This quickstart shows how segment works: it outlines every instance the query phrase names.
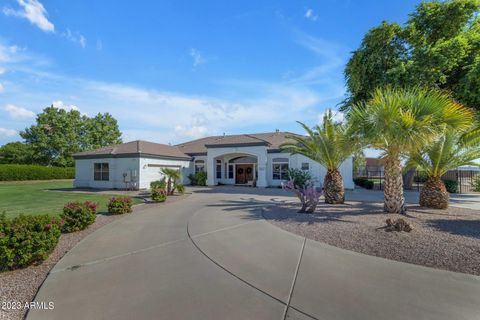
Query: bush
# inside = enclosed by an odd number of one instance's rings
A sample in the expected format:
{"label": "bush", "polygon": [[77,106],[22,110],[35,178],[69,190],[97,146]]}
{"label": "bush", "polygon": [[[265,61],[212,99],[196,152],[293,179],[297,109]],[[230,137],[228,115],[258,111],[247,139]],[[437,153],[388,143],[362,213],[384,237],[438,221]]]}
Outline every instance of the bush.
{"label": "bush", "polygon": [[189,178],[192,185],[205,186],[206,186],[207,180],[207,173],[202,171],[196,172],[198,173],[188,175],[188,179]]}
{"label": "bush", "polygon": [[444,183],[447,191],[450,193],[457,193],[458,191],[458,184],[456,180],[444,179],[446,180],[443,180]]}
{"label": "bush", "polygon": [[355,185],[368,189],[373,189],[374,185],[374,182],[363,177],[353,178]]}
{"label": "bush", "polygon": [[109,200],[108,207],[108,212],[111,214],[118,214],[131,213],[132,211],[133,200],[129,197],[114,197]]}
{"label": "bush", "polygon": [[52,167],[33,165],[7,164],[2,164],[0,167],[0,181],[11,181],[34,180],[41,180],[64,179],[74,179],[75,175],[75,169],[72,167]]}
{"label": "bush", "polygon": [[299,187],[301,188],[305,188],[311,181],[312,183],[312,178],[311,174],[307,171],[302,170],[300,169],[292,168],[287,170],[287,176],[288,180],[294,179],[293,180],[294,184]]}
{"label": "bush", "polygon": [[472,184],[473,191],[478,192],[480,192],[480,175],[478,175],[474,180]]}
{"label": "bush", "polygon": [[151,197],[153,201],[158,202],[164,202],[167,198],[167,192],[165,189],[161,188],[157,188],[152,190],[152,193]]}
{"label": "bush", "polygon": [[166,182],[165,178],[164,178],[160,180],[152,181],[150,184],[150,188],[151,190],[158,189],[165,189],[166,187]]}
{"label": "bush", "polygon": [[185,186],[182,184],[177,184],[176,187],[176,189],[179,193],[184,194],[185,192]]}
{"label": "bush", "polygon": [[83,203],[76,201],[78,202],[70,202],[64,205],[63,211],[60,216],[63,221],[62,232],[68,233],[83,230],[93,223],[95,222],[96,216],[97,204],[89,201]]}
{"label": "bush", "polygon": [[34,263],[38,263],[46,259],[53,250],[57,244],[60,236],[60,225],[58,220],[47,215],[27,216],[21,215],[12,219],[7,219],[5,213],[0,214],[0,271],[11,270],[28,266]]}

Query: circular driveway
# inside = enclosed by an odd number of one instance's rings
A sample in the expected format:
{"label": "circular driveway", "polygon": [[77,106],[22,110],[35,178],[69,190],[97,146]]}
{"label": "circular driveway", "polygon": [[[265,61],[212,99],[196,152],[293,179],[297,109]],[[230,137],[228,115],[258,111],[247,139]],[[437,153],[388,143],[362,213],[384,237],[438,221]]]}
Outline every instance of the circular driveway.
{"label": "circular driveway", "polygon": [[480,277],[427,268],[355,253],[303,238],[279,229],[261,218],[261,209],[279,201],[292,200],[277,189],[220,188],[198,189],[184,200],[160,205],[147,205],[139,207],[134,214],[123,217],[91,234],[65,255],[53,269],[38,293],[35,301],[54,302],[55,309],[30,311],[27,319],[369,319],[480,319]]}

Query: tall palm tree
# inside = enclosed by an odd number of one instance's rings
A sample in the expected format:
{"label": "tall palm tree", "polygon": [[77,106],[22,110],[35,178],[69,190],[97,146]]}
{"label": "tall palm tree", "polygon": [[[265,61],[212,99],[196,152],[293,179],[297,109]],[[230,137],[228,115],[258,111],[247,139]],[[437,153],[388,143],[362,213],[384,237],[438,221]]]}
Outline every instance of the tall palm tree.
{"label": "tall palm tree", "polygon": [[181,174],[179,170],[171,168],[163,168],[159,171],[167,177],[167,194],[172,195],[174,192],[177,181],[181,178]]}
{"label": "tall palm tree", "polygon": [[407,166],[412,167],[417,167],[426,172],[427,179],[423,188],[420,194],[419,204],[422,206],[439,209],[443,209],[448,207],[449,195],[441,178],[447,171],[451,170],[463,165],[478,165],[472,161],[480,158],[480,130],[473,128],[464,132],[452,129],[445,128],[443,134],[437,138],[434,142],[417,151],[410,156]]}
{"label": "tall palm tree", "polygon": [[282,149],[292,154],[300,154],[318,162],[327,169],[323,185],[324,190],[325,202],[331,204],[337,204],[344,203],[345,195],[342,176],[338,169],[343,162],[354,153],[361,149],[360,141],[353,135],[351,135],[346,124],[342,123],[335,123],[332,117],[332,111],[329,110],[325,113],[322,125],[318,125],[312,129],[300,122],[299,123],[307,133],[307,136],[289,136],[290,142],[286,143],[281,146]]}
{"label": "tall palm tree", "polygon": [[434,89],[422,89],[418,88],[406,89],[390,88],[376,88],[368,102],[355,105],[349,115],[349,120],[354,128],[354,132],[360,135],[364,141],[374,148],[382,150],[385,163],[384,212],[405,214],[405,204],[403,192],[402,169],[401,159],[435,140],[443,127],[447,127],[462,130],[470,126],[473,121],[473,112],[451,99],[448,94]]}

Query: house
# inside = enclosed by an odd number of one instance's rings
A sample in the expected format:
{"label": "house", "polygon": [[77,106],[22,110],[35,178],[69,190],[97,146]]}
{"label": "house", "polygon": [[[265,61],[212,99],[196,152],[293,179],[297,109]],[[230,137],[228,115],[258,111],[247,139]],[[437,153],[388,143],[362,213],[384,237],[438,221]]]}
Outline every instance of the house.
{"label": "house", "polygon": [[379,173],[384,171],[384,159],[380,158],[371,158],[367,157],[366,159],[365,157],[366,162],[365,169],[366,171],[371,172]]}
{"label": "house", "polygon": [[[176,168],[181,171],[183,184],[190,184],[187,175],[204,170],[207,174],[207,184],[211,186],[220,184],[243,185],[255,185],[259,187],[279,186],[286,178],[287,169],[294,168],[309,171],[315,179],[317,186],[321,184],[326,173],[326,169],[318,163],[302,155],[293,155],[280,151],[280,145],[288,141],[288,136],[293,133],[276,131],[267,133],[214,136],[198,139],[173,146],[143,141],[134,141],[109,147],[74,154],[76,168],[75,187],[105,188],[121,188],[144,189],[148,188],[151,181],[161,179],[160,169],[166,167]],[[344,179],[344,186],[348,189],[354,189],[352,174],[352,158],[348,158],[340,167],[340,171]]]}

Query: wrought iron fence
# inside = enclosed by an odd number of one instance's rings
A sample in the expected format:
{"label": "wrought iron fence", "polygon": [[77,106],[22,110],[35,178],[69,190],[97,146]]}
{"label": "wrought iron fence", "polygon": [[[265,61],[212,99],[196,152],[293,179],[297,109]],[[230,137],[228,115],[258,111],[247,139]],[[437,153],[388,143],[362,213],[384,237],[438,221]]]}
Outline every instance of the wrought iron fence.
{"label": "wrought iron fence", "polygon": [[[452,181],[449,182],[458,193],[468,193],[475,192],[475,181],[480,178],[480,171],[476,170],[467,170],[457,169],[455,170],[451,170],[441,177],[443,181]],[[384,175],[384,171],[380,171],[362,170],[356,174],[356,178],[363,178],[373,182],[373,190],[383,190],[385,177]],[[413,175],[413,179],[409,182],[408,179],[404,179],[404,189],[409,190],[420,191],[425,183],[427,177],[425,173],[417,170]]]}

